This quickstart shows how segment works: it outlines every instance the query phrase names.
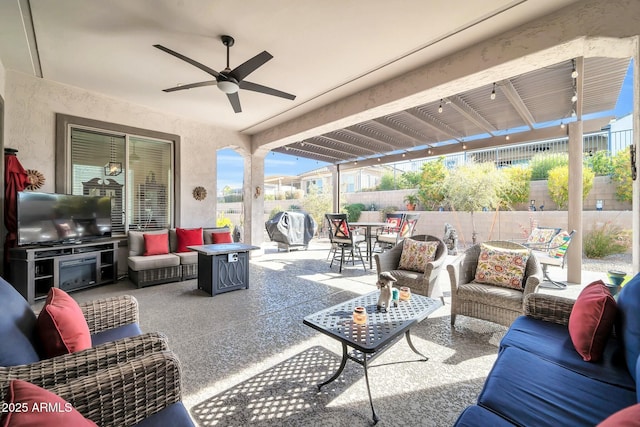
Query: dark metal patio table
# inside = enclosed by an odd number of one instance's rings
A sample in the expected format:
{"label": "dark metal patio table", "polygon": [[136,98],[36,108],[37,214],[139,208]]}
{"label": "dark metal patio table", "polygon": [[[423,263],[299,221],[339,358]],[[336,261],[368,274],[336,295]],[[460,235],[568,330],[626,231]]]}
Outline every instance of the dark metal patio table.
{"label": "dark metal patio table", "polygon": [[[376,307],[379,292],[374,292],[355,298],[305,317],[303,323],[339,341],[342,345],[342,358],[340,366],[332,377],[317,386],[319,390],[339,377],[345,367],[347,360],[351,360],[363,366],[368,394],[373,415],[374,424],[380,421],[373,404],[368,375],[368,364],[405,335],[408,344],[412,351],[422,357],[422,362],[429,359],[416,349],[411,340],[410,328],[429,316],[443,304],[440,300],[413,294],[410,300],[399,302],[398,307],[393,307],[387,312],[378,311]],[[354,323],[352,315],[356,306],[366,307],[367,317],[367,323],[362,325]]]}

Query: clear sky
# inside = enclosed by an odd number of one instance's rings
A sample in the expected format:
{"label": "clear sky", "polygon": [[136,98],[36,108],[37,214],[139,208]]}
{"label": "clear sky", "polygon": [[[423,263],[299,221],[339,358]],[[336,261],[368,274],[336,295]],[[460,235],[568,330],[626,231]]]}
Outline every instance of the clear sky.
{"label": "clear sky", "polygon": [[[272,152],[265,159],[265,176],[282,175],[296,175],[328,165],[326,163],[308,159]],[[231,149],[218,150],[218,189],[219,193],[227,185],[233,188],[241,188],[243,181],[243,161],[241,156]],[[633,111],[633,64],[631,63],[621,89],[621,92],[614,111],[609,111],[597,115],[609,115],[613,114],[618,118],[627,115]]]}

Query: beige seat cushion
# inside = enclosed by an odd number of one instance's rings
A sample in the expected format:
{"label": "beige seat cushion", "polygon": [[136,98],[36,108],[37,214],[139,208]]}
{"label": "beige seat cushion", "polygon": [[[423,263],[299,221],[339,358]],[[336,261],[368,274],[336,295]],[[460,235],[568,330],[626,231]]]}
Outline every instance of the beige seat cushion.
{"label": "beige seat cushion", "polygon": [[132,256],[128,257],[128,266],[135,271],[139,271],[165,267],[180,266],[180,257],[173,254],[167,254],[165,255],[141,256]]}
{"label": "beige seat cushion", "polygon": [[377,235],[377,240],[382,242],[387,243],[395,244],[397,239],[398,235],[397,233],[382,233]]}
{"label": "beige seat cushion", "polygon": [[180,264],[184,265],[197,264],[198,260],[198,253],[193,251],[191,252],[186,252],[176,253],[175,255],[179,257],[180,260]]}
{"label": "beige seat cushion", "polygon": [[424,278],[424,274],[418,272],[405,270],[393,270],[389,272],[393,277],[397,279],[398,284],[404,286],[408,286],[412,288],[418,288],[422,287]]}
{"label": "beige seat cushion", "polygon": [[547,253],[543,252],[536,252],[538,251],[534,252],[534,253],[540,264],[546,264],[554,266],[562,266],[563,264],[563,258],[559,258],[550,256]]}
{"label": "beige seat cushion", "polygon": [[515,311],[522,311],[523,299],[523,291],[499,286],[497,286],[473,282],[459,286],[457,294],[459,299],[467,301],[471,301],[482,305],[498,307],[509,309]]}

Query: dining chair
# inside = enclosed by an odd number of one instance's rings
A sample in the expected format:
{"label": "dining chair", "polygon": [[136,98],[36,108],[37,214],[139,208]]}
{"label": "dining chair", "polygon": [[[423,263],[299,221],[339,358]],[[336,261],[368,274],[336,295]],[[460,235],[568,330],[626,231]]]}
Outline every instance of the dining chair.
{"label": "dining chair", "polygon": [[326,214],[325,216],[329,225],[329,237],[332,245],[333,255],[330,265],[330,269],[335,261],[339,260],[339,271],[342,272],[342,267],[345,261],[345,251],[354,266],[357,257],[361,261],[364,269],[366,270],[366,266],[358,243],[365,242],[365,236],[353,232],[348,223],[346,214]]}
{"label": "dining chair", "polygon": [[380,253],[395,246],[405,238],[410,237],[413,235],[420,214],[411,214],[407,213],[402,216],[399,226],[395,229],[389,229],[388,231],[384,231],[376,236],[376,241],[373,248],[378,247]]}

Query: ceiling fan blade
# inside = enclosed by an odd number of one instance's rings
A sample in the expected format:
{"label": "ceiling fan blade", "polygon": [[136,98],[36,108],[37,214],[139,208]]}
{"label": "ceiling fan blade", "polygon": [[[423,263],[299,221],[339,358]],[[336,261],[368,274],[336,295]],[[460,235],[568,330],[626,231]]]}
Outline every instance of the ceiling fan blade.
{"label": "ceiling fan blade", "polygon": [[158,44],[152,46],[161,50],[182,60],[196,67],[217,78],[220,74],[216,71],[207,66],[196,61],[181,54],[163,46]]}
{"label": "ceiling fan blade", "polygon": [[233,93],[226,94],[233,108],[235,113],[239,113],[242,112],[239,97],[237,92]]}
{"label": "ceiling fan blade", "polygon": [[296,96],[291,94],[268,87],[254,83],[246,81],[239,81],[239,88],[266,94],[275,96],[287,99],[294,100]]}
{"label": "ceiling fan blade", "polygon": [[217,84],[217,80],[212,80],[210,81],[206,81],[189,84],[182,85],[174,87],[173,88],[163,89],[164,92],[172,92],[176,91],[189,89],[199,87],[215,85]]}
{"label": "ceiling fan blade", "polygon": [[248,60],[242,64],[232,70],[229,74],[239,81],[243,80],[246,77],[251,73],[268,61],[274,57],[266,51],[264,51],[259,54]]}

